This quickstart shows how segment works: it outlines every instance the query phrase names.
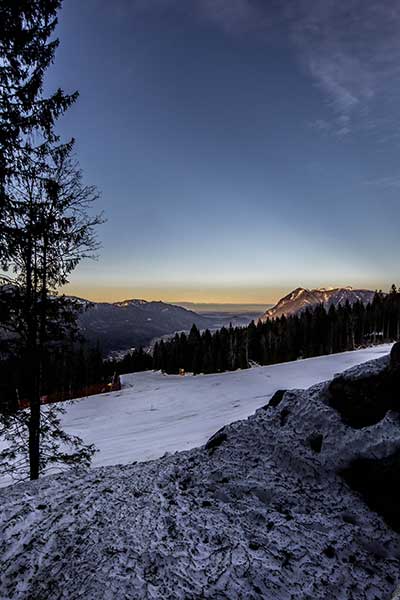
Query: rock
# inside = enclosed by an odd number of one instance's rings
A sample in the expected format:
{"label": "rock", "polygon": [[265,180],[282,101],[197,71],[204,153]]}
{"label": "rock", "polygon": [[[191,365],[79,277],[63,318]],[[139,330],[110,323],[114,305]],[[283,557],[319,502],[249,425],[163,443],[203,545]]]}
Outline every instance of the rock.
{"label": "rock", "polygon": [[323,440],[323,435],[320,433],[313,433],[308,439],[308,443],[311,449],[312,450],[316,453],[320,453],[322,448]]}
{"label": "rock", "polygon": [[381,459],[359,459],[352,461],[349,467],[342,471],[341,474],[350,487],[361,494],[368,505],[371,509],[379,513],[395,531],[400,532],[400,450],[385,458]]}
{"label": "rock", "polygon": [[271,397],[271,398],[268,403],[262,406],[259,410],[263,411],[267,411],[278,406],[282,400],[287,390],[277,390]]}
{"label": "rock", "polygon": [[287,408],[285,408],[281,411],[280,416],[280,425],[282,426],[286,425],[290,412]]}
{"label": "rock", "polygon": [[391,351],[390,356],[390,368],[393,369],[399,369],[400,371],[400,341],[394,344]]}
{"label": "rock", "polygon": [[282,400],[287,390],[277,390],[273,395],[267,406],[267,407],[276,408]]}
{"label": "rock", "polygon": [[336,553],[335,549],[332,545],[328,545],[323,551],[326,557],[333,559],[335,557]]}
{"label": "rock", "polygon": [[219,430],[209,439],[205,445],[206,451],[207,449],[211,455],[221,444],[227,440],[227,435],[225,431],[225,427],[224,427]]}
{"label": "rock", "polygon": [[345,376],[340,376],[333,379],[328,388],[330,406],[339,412],[343,422],[357,429],[370,426],[379,422],[384,418],[388,410],[395,408],[393,400],[393,381],[388,369],[386,369],[380,373],[368,375],[362,378],[352,379]]}

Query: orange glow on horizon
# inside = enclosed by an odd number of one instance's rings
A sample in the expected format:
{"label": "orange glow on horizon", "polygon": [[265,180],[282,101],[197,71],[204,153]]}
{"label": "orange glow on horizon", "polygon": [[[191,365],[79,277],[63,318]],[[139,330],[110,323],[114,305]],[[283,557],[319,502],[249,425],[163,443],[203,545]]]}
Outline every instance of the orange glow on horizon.
{"label": "orange glow on horizon", "polygon": [[222,304],[248,304],[263,305],[273,304],[291,290],[289,288],[257,289],[230,288],[222,289],[202,288],[190,289],[182,287],[172,288],[157,287],[151,288],[141,286],[134,287],[122,286],[90,286],[70,284],[62,290],[63,293],[87,299],[96,302],[116,302],[134,298],[150,301],[159,300],[169,303]]}
{"label": "orange glow on horizon", "polygon": [[[161,301],[169,303],[217,304],[256,305],[271,305],[276,303],[283,297],[298,287],[312,288],[329,287],[345,287],[349,283],[333,282],[328,283],[323,282],[318,285],[296,283],[278,286],[237,285],[233,284],[221,286],[190,284],[186,286],[182,284],[162,285],[141,284],[135,285],[109,285],[74,282],[61,289],[62,293],[79,297],[96,302],[116,302],[131,299],[142,299],[148,301]],[[373,289],[389,289],[390,286],[381,283],[380,285],[364,282],[353,282],[352,288]]]}

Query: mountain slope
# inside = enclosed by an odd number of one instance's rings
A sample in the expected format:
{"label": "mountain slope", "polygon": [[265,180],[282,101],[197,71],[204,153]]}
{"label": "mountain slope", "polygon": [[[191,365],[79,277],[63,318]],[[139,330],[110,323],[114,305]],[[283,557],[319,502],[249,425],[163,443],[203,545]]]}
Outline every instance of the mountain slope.
{"label": "mountain slope", "polygon": [[[173,334],[182,331],[189,331],[194,323],[200,330],[209,329],[213,330],[231,325],[236,326],[245,326],[260,316],[259,312],[240,313],[218,311],[202,314],[181,306],[160,301],[147,301],[140,299],[131,299],[115,303],[97,302],[92,302],[85,299],[71,296],[78,306],[84,308],[78,319],[83,336],[92,344],[99,342],[102,350],[106,355],[112,352],[124,351],[136,347],[149,345],[152,340]],[[10,293],[15,293],[18,289],[16,285],[0,285],[0,291],[4,298]],[[8,334],[0,327],[0,338],[5,339]]]}
{"label": "mountain slope", "polygon": [[319,304],[323,304],[327,309],[332,305],[336,306],[343,304],[347,301],[351,304],[360,301],[366,304],[372,301],[375,292],[369,290],[359,289],[352,289],[351,287],[339,288],[327,288],[308,289],[299,287],[283,298],[273,307],[267,310],[261,318],[262,321],[268,318],[278,318],[284,315],[286,316],[295,314],[309,307],[311,308]]}
{"label": "mountain slope", "polygon": [[[400,536],[389,528],[380,516],[369,509],[359,494],[353,493],[337,472],[360,457],[379,459],[399,448],[400,432],[396,416],[389,415],[371,427],[356,430],[344,424],[339,415],[328,403],[329,384],[320,384],[308,390],[287,392],[273,407],[261,409],[249,419],[224,427],[203,447],[146,463],[102,468],[83,473],[58,475],[0,491],[2,510],[0,514],[0,586],[2,598],[15,600],[84,598],[88,600],[122,598],[180,600],[239,598],[286,600],[311,598],[369,600],[393,597],[400,578]],[[387,358],[355,368],[347,377],[354,378],[386,368]],[[318,447],[314,442],[317,433],[320,439]]]}
{"label": "mountain slope", "polygon": [[127,300],[122,302],[112,303],[94,303],[80,316],[79,321],[83,333],[90,342],[99,341],[103,351],[107,353],[114,350],[124,350],[136,346],[148,344],[153,338],[183,330],[190,330],[193,324],[200,328],[210,327],[210,320],[194,312],[181,307],[159,301],[148,302],[143,300]]}

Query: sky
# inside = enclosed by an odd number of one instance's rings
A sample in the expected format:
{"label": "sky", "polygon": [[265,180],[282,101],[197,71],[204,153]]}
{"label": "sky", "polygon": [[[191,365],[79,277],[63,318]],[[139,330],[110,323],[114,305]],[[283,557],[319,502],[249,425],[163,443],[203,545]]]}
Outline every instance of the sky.
{"label": "sky", "polygon": [[101,247],[97,261],[86,261],[72,274],[68,292],[95,300],[113,301],[131,297],[169,301],[271,303],[293,288],[345,285],[386,289],[394,282],[399,284],[400,151],[400,4],[395,0],[318,0],[106,0],[65,0],[59,16],[58,36],[61,43],[47,81],[47,89],[80,90],[79,100],[59,122],[58,129],[63,138],[76,137],[77,153],[87,183],[95,184],[102,195],[96,205],[108,221],[97,230]]}

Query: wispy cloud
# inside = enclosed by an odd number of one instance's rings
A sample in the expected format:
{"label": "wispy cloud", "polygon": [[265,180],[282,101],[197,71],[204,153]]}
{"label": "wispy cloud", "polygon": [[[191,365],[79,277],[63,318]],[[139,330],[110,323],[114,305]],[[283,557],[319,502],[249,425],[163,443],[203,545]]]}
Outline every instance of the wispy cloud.
{"label": "wispy cloud", "polygon": [[374,179],[370,179],[363,182],[366,185],[386,188],[396,188],[396,189],[400,188],[400,175],[395,176],[388,176]]}
{"label": "wispy cloud", "polygon": [[230,33],[244,32],[269,29],[271,25],[270,11],[266,11],[260,3],[249,0],[194,0],[194,5],[196,6],[198,14],[202,14],[206,18],[210,20]]}
{"label": "wispy cloud", "polygon": [[388,116],[391,112],[395,118],[399,117],[400,75],[400,0],[164,0],[115,0],[115,4],[124,12],[129,10],[137,14],[151,14],[155,11],[162,14],[190,14],[199,19],[205,19],[229,33],[256,33],[264,35],[265,40],[275,39],[277,28],[280,36],[286,35],[302,67],[314,83],[320,88],[325,104],[316,122],[329,121],[329,129],[338,136],[345,136],[360,127],[373,131],[373,122],[389,121]]}
{"label": "wispy cloud", "polygon": [[348,135],[351,131],[351,117],[345,114],[343,114],[333,118],[327,119],[318,118],[314,120],[309,122],[311,128],[320,132],[324,132],[335,135],[338,137],[342,137]]}
{"label": "wispy cloud", "polygon": [[285,31],[303,68],[320,89],[326,101],[326,108],[321,110],[320,122],[329,120],[329,127],[336,135],[346,136],[355,128],[367,128],[384,114],[394,110],[398,118],[399,109],[390,104],[400,98],[400,2],[396,0],[347,0],[343,2],[336,0],[283,0],[279,2],[261,2],[257,0],[197,0],[211,19],[220,24],[227,30],[243,27],[250,29],[250,22],[260,30],[264,26],[266,35],[272,31],[271,23],[275,23]]}
{"label": "wispy cloud", "polygon": [[[165,15],[169,12],[177,14],[190,14],[199,20],[207,20],[229,33],[242,33],[255,30],[264,31],[271,25],[271,10],[265,10],[265,5],[258,0],[114,0],[115,11],[121,16],[134,15]],[[269,0],[275,3],[279,0]]]}
{"label": "wispy cloud", "polygon": [[290,22],[290,35],[303,65],[324,94],[336,124],[336,133],[346,135],[363,121],[365,125],[373,120],[371,116],[376,111],[385,111],[394,94],[400,91],[400,4],[395,0],[381,0],[377,2],[370,0],[348,0],[341,2],[334,0],[293,0],[286,3],[287,18]]}

